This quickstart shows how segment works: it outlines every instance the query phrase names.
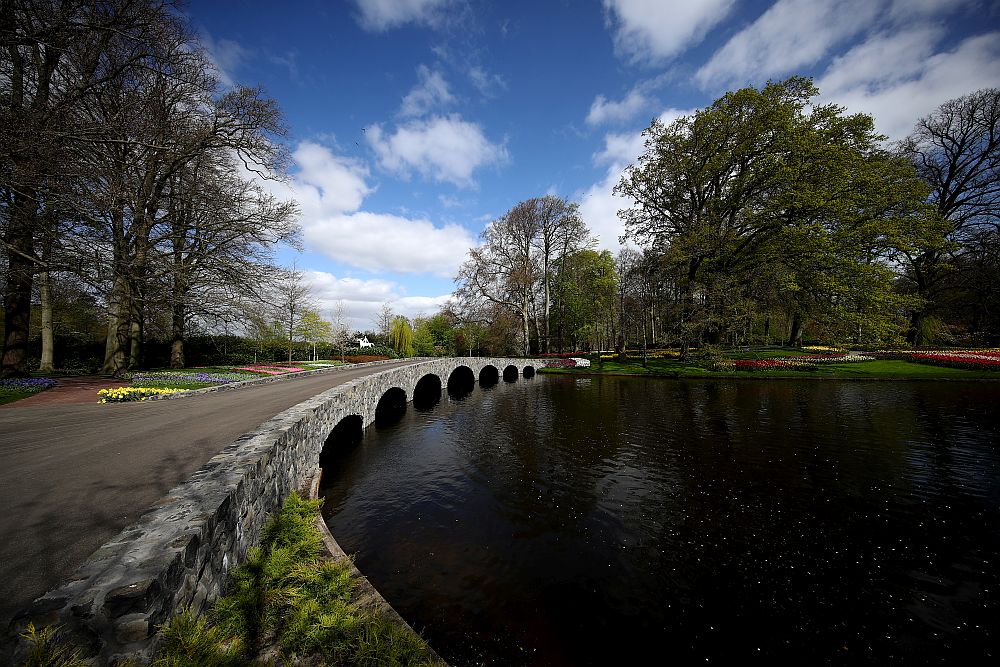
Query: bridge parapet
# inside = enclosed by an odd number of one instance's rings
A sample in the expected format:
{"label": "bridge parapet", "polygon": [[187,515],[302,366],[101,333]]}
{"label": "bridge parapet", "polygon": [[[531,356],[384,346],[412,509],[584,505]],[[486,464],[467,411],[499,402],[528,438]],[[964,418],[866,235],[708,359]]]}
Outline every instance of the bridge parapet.
{"label": "bridge parapet", "polygon": [[416,384],[427,374],[437,375],[444,387],[452,373],[462,365],[471,369],[477,379],[484,368],[492,367],[500,374],[511,365],[521,374],[542,364],[535,359],[479,358],[439,358],[381,371],[330,389],[283,412],[238,438],[127,528],[97,550],[67,582],[40,597],[12,623],[15,630],[21,630],[31,621],[37,626],[60,624],[71,640],[84,647],[104,665],[126,657],[146,661],[152,657],[157,627],[187,606],[200,614],[223,591],[229,570],[243,562],[249,548],[259,543],[268,516],[281,506],[287,496],[317,474],[322,447],[333,428],[346,416],[361,415],[365,427],[373,423],[379,399],[391,388],[402,388],[411,402]]}

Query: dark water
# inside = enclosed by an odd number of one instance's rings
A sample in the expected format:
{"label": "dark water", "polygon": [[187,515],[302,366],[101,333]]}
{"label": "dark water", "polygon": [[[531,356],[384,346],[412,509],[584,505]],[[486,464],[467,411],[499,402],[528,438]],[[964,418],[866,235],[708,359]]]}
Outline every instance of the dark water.
{"label": "dark water", "polygon": [[995,664],[1000,645],[1000,384],[867,382],[693,382],[548,376],[475,391],[463,400],[445,398],[430,411],[409,411],[396,426],[369,430],[361,443],[340,453],[327,474],[326,511],[332,532],[382,594],[454,665],[531,665],[646,664],[730,664],[740,662],[811,664]]}

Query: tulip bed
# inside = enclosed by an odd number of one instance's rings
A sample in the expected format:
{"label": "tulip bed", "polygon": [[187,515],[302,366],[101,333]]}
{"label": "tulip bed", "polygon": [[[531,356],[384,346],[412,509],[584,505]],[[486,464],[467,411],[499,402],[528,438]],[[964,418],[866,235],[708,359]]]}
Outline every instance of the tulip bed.
{"label": "tulip bed", "polygon": [[176,393],[184,391],[186,389],[166,388],[144,387],[118,387],[120,388],[104,389],[98,391],[99,403],[117,403],[142,401],[152,396],[166,394]]}
{"label": "tulip bed", "polygon": [[953,350],[880,350],[872,354],[878,359],[885,360],[898,360],[928,365],[979,371],[991,371],[1000,370],[1000,349],[983,349],[979,350],[965,349]]}

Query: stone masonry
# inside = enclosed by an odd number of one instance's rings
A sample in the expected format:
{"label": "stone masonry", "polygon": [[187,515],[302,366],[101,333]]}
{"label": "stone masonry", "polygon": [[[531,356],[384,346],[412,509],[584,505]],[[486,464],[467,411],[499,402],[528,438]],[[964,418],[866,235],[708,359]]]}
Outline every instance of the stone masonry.
{"label": "stone masonry", "polygon": [[445,388],[453,371],[464,365],[476,375],[490,365],[501,374],[510,366],[529,377],[540,363],[534,360],[493,358],[440,358],[382,371],[328,390],[281,413],[249,433],[244,434],[156,504],[136,522],[92,554],[69,581],[40,597],[13,624],[18,631],[32,621],[37,626],[60,625],[71,640],[82,646],[103,665],[129,656],[147,662],[153,654],[157,627],[186,606],[200,613],[223,591],[229,570],[243,562],[248,549],[258,543],[268,515],[281,506],[287,496],[317,473],[320,452],[333,427],[346,416],[359,415],[365,427],[373,423],[379,399],[391,388],[402,389],[410,401],[417,382],[426,375],[437,375]]}

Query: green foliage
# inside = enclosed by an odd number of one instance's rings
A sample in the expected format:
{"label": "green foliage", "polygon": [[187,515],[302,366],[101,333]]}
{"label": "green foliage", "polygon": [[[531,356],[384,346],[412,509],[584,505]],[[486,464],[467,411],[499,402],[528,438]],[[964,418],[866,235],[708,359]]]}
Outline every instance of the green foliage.
{"label": "green foliage", "polygon": [[393,320],[389,335],[391,344],[394,350],[402,357],[412,357],[414,353],[413,346],[413,331],[409,321],[404,317],[398,316]]}
{"label": "green foliage", "polygon": [[357,646],[351,663],[360,667],[396,667],[432,665],[426,658],[427,644],[419,637],[381,616],[370,615],[362,627],[357,640]]}
{"label": "green foliage", "polygon": [[79,650],[60,640],[58,634],[59,628],[54,626],[38,629],[30,622],[25,631],[20,636],[27,641],[30,645],[23,667],[83,667],[88,664],[81,658]]}
{"label": "green foliage", "polygon": [[152,667],[238,667],[248,664],[242,654],[242,646],[238,637],[227,635],[218,627],[209,627],[205,618],[196,617],[190,610],[186,610],[161,628],[162,639],[159,651]]}

